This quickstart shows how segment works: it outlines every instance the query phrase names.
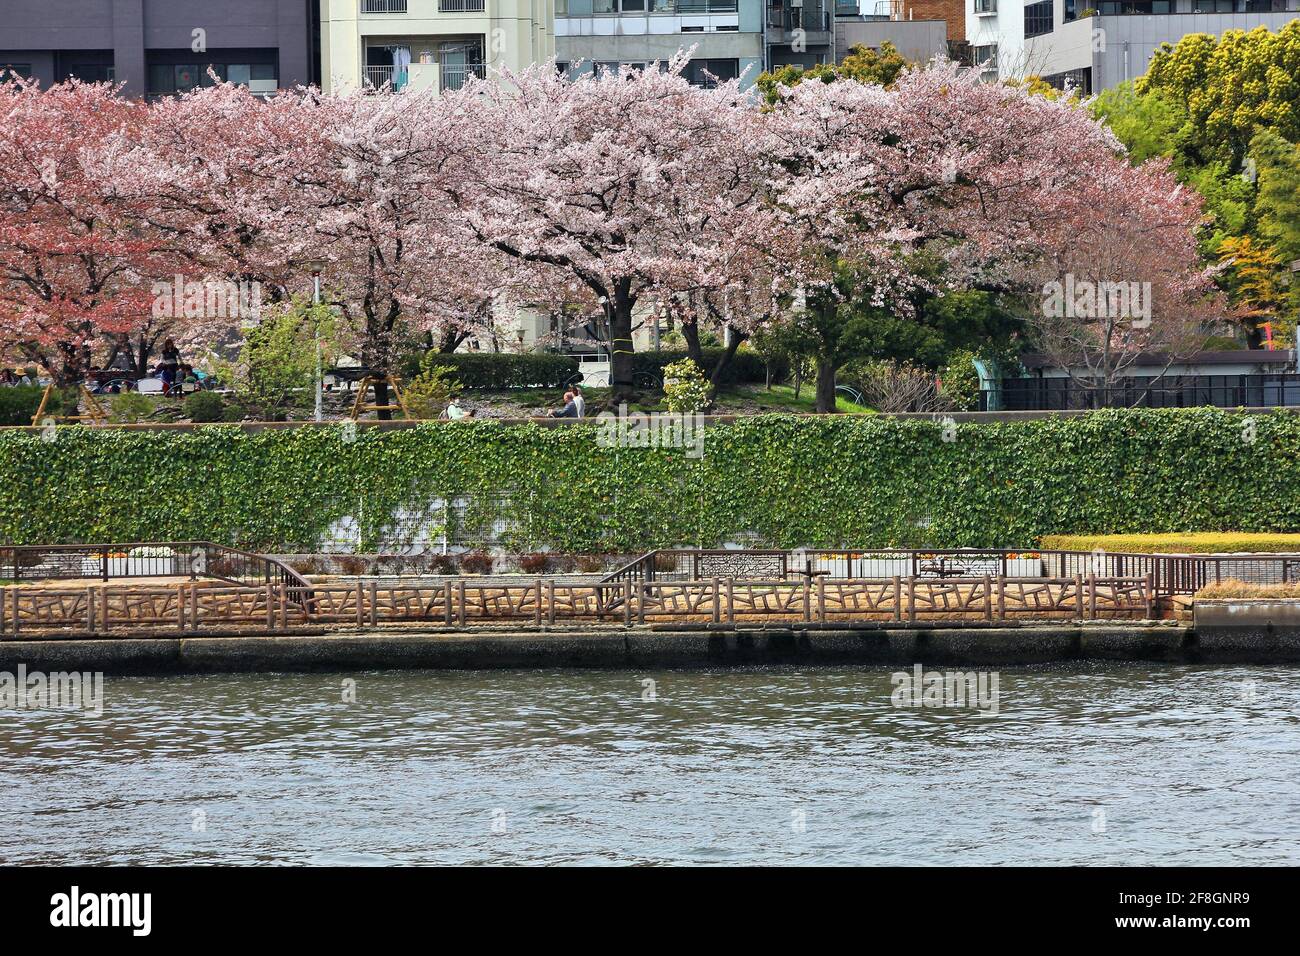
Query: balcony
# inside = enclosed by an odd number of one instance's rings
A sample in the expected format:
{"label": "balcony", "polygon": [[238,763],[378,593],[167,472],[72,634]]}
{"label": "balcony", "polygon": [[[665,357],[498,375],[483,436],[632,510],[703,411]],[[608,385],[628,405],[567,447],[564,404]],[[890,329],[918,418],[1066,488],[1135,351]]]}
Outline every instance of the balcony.
{"label": "balcony", "polygon": [[485,0],[439,0],[439,13],[464,13],[473,12],[480,13],[485,11]]}
{"label": "balcony", "polygon": [[408,0],[361,0],[361,13],[366,14],[406,14],[408,10]]}
{"label": "balcony", "polygon": [[468,77],[472,76],[482,79],[486,77],[486,64],[475,64],[457,63],[457,64],[444,63],[441,70],[442,90],[458,90],[463,87]]}

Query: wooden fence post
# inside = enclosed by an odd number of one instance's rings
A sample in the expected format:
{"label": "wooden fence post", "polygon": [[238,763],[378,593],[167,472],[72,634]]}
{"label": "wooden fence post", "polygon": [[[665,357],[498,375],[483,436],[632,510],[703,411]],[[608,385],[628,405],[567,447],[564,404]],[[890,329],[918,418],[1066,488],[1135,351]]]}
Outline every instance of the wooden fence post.
{"label": "wooden fence post", "polygon": [[265,587],[266,593],[266,626],[268,631],[274,630],[275,615],[274,596],[274,592],[273,585],[268,582]]}
{"label": "wooden fence post", "polygon": [[555,587],[553,579],[548,579],[547,584],[547,623],[551,625],[555,625],[556,619],[555,595],[554,593]]}
{"label": "wooden fence post", "polygon": [[711,579],[711,611],[712,623],[717,624],[721,623],[720,590],[720,580],[715,577]]}
{"label": "wooden fence post", "polygon": [[1088,615],[1089,619],[1096,619],[1096,578],[1095,574],[1090,574],[1088,578]]}
{"label": "wooden fence post", "polygon": [[1084,616],[1083,579],[1081,574],[1076,573],[1074,577],[1075,593],[1076,615],[1078,619],[1082,620]]}
{"label": "wooden fence post", "polygon": [[95,620],[95,605],[96,601],[94,588],[88,586],[86,596],[87,613],[86,618],[86,628],[88,634],[93,634],[95,630],[94,622]]}
{"label": "wooden fence post", "polygon": [[542,606],[543,584],[542,579],[538,577],[535,583],[536,588],[534,618],[534,626],[540,627],[542,620]]}
{"label": "wooden fence post", "polygon": [[824,587],[824,577],[820,576],[816,578],[817,584],[817,610],[818,620],[821,624],[826,622],[826,611]]}
{"label": "wooden fence post", "polygon": [[907,614],[909,623],[915,622],[917,616],[915,596],[916,583],[916,579],[914,575],[910,575],[908,578],[907,592],[908,602]]}
{"label": "wooden fence post", "polygon": [[287,629],[289,622],[289,610],[288,591],[287,584],[281,583],[279,587],[280,617],[282,629]]}
{"label": "wooden fence post", "polygon": [[803,620],[806,623],[811,621],[811,591],[809,578],[805,577],[802,584]]}
{"label": "wooden fence post", "polygon": [[459,621],[460,627],[467,627],[466,589],[466,583],[462,580],[458,582],[458,601]]}
{"label": "wooden fence post", "polygon": [[997,619],[1001,622],[1005,622],[1006,618],[1005,598],[1006,584],[1006,575],[997,577]]}
{"label": "wooden fence post", "polygon": [[4,638],[7,622],[7,606],[8,589],[4,587],[0,587],[0,639]]}
{"label": "wooden fence post", "polygon": [[378,591],[377,582],[373,580],[369,582],[369,599],[370,623],[372,627],[377,627],[379,614],[378,601]]}
{"label": "wooden fence post", "polygon": [[734,578],[728,577],[726,580],[726,593],[727,623],[734,626],[735,620],[734,595]]}
{"label": "wooden fence post", "polygon": [[985,620],[990,623],[993,619],[993,607],[992,580],[990,576],[986,574],[983,578],[984,604]]}
{"label": "wooden fence post", "polygon": [[[632,618],[632,606],[633,582],[629,579],[624,582],[623,590],[624,622],[625,626],[630,626]],[[644,623],[644,601],[638,600],[638,604],[637,615],[639,623]]]}
{"label": "wooden fence post", "polygon": [[454,582],[447,580],[444,584],[444,625],[450,628],[454,622],[453,592]]}
{"label": "wooden fence post", "polygon": [[1154,611],[1153,610],[1154,597],[1153,588],[1153,575],[1149,571],[1145,576],[1144,587],[1145,619],[1149,620],[1153,618]]}
{"label": "wooden fence post", "polygon": [[901,621],[902,615],[902,598],[901,577],[897,575],[893,575],[893,594],[894,610],[893,617],[895,622]]}
{"label": "wooden fence post", "polygon": [[189,590],[190,600],[190,618],[189,623],[192,630],[196,632],[199,630],[198,597],[198,589],[196,583],[191,583]]}
{"label": "wooden fence post", "polygon": [[365,595],[363,583],[358,579],[355,596],[356,608],[355,615],[357,628],[363,627],[365,619],[364,615],[365,611]]}
{"label": "wooden fence post", "polygon": [[185,594],[183,585],[178,585],[176,594],[177,612],[177,622],[178,632],[184,633],[185,629]]}

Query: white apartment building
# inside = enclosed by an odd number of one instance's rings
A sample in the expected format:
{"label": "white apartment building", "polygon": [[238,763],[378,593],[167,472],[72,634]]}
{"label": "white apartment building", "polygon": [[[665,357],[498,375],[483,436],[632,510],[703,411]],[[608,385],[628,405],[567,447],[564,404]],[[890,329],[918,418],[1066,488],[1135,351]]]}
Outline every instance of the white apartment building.
{"label": "white apartment building", "polygon": [[554,0],[319,0],[321,17],[321,78],[324,91],[389,84],[393,89],[413,88],[458,89],[469,75],[485,76],[491,70],[505,68],[519,70],[554,57]]}
{"label": "white apartment building", "polygon": [[1184,35],[1196,33],[1219,35],[1230,29],[1250,30],[1263,25],[1274,32],[1300,15],[1300,0],[1034,0],[966,0],[966,30],[975,63],[990,79],[1018,79],[1037,75],[1060,87],[1067,85],[1095,93],[1143,75],[1154,52],[1164,43],[1176,44]]}

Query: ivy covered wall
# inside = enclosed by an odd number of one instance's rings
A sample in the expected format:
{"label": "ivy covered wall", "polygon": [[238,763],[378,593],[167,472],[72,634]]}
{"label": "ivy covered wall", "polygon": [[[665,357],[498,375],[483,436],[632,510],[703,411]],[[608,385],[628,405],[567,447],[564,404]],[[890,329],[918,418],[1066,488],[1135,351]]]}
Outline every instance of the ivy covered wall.
{"label": "ivy covered wall", "polygon": [[1300,415],[1248,417],[1212,409],[1103,411],[1082,417],[948,426],[938,421],[844,416],[765,416],[709,425],[702,459],[680,449],[600,447],[596,423],[554,427],[484,421],[427,424],[403,429],[328,427],[255,431],[219,424],[181,432],[64,428],[51,443],[38,431],[0,430],[0,541],[7,543],[204,539],[270,551],[314,551],[329,528],[352,521],[360,550],[379,550],[397,517],[427,512],[435,525],[449,519],[430,503],[451,500],[459,532],[494,529],[500,545],[514,551],[635,552],[669,546],[718,546],[726,542],[778,547],[1027,546],[1049,532],[1300,531]]}

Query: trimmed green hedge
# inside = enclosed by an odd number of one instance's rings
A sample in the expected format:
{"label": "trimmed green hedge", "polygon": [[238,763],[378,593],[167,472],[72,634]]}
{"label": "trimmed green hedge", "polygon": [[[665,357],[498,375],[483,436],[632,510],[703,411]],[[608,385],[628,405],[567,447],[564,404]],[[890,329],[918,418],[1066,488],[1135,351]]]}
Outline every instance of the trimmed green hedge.
{"label": "trimmed green hedge", "polygon": [[[42,386],[16,386],[14,387],[0,387],[0,425],[15,426],[30,426],[34,415],[39,407],[44,390]],[[61,403],[59,394],[55,392],[48,410],[52,412],[58,412]]]}
{"label": "trimmed green hedge", "polygon": [[[763,362],[756,353],[738,349],[724,373],[721,384],[727,384],[765,382],[766,370]],[[685,350],[640,351],[634,355],[634,375],[649,374],[662,381],[662,369],[667,365],[681,361],[688,356]],[[719,348],[702,348],[703,367],[706,377],[710,377],[725,349]],[[786,366],[782,364],[772,370],[774,381],[780,381],[786,373]]]}
{"label": "trimmed green hedge", "polygon": [[386,430],[362,427],[350,443],[347,426],[254,431],[219,424],[179,432],[66,428],[52,444],[25,430],[0,433],[0,541],[18,543],[206,538],[261,549],[309,550],[332,523],[345,516],[360,518],[364,541],[378,540],[400,510],[426,507],[433,498],[460,498],[469,529],[504,523],[503,544],[514,551],[633,552],[668,546],[716,546],[729,541],[782,547],[1031,546],[1043,535],[1057,533],[1300,530],[1300,415],[1241,416],[1213,409],[1103,411],[1080,417],[958,425],[947,433],[941,420],[846,416],[762,416],[709,426],[703,459],[688,458],[682,449],[608,448],[598,445],[599,422],[553,427],[485,421],[438,423]]}
{"label": "trimmed green hedge", "polygon": [[[555,388],[565,385],[577,374],[579,367],[577,359],[562,355],[543,353],[503,353],[459,352],[436,356],[436,364],[455,368],[457,378],[465,389],[490,390],[537,387]],[[418,374],[419,355],[404,369],[409,380]]]}

